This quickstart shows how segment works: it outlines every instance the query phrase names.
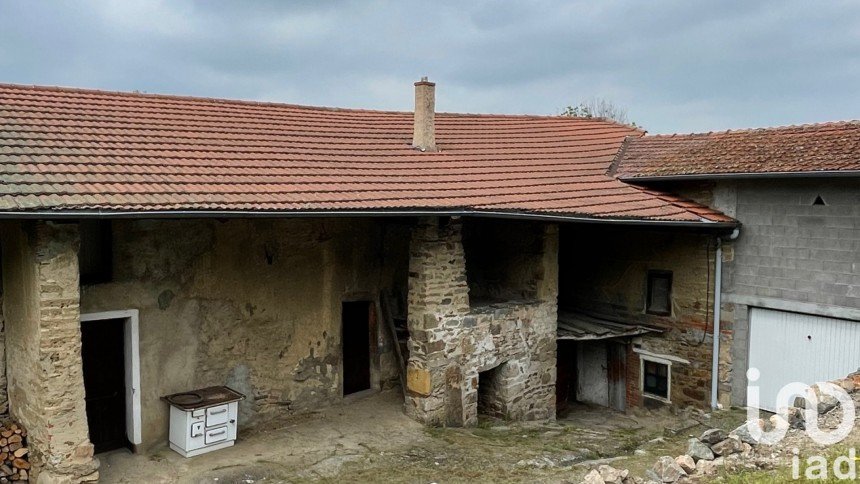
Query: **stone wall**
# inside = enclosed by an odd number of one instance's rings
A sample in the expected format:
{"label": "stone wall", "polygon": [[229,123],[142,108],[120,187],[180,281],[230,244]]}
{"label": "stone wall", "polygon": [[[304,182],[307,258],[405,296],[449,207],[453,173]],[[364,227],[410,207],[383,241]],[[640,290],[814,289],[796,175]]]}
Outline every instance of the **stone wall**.
{"label": "stone wall", "polygon": [[[477,307],[470,306],[466,253],[463,247],[461,220],[424,219],[414,231],[410,251],[408,318],[410,334],[406,412],[414,418],[429,425],[469,426],[477,423],[479,374],[493,369],[492,392],[494,414],[517,420],[552,419],[555,415],[555,350],[557,279],[557,230],[555,226],[543,226],[540,247],[529,263],[538,267],[539,280],[528,280],[523,287],[530,287],[535,299],[524,301],[509,300]],[[523,228],[512,222],[508,232],[514,234]],[[494,243],[505,244],[504,238]]]}
{"label": "stone wall", "polygon": [[3,314],[3,294],[0,292],[0,417],[7,416],[9,411],[8,404],[7,382],[6,365],[6,325],[5,318]]}
{"label": "stone wall", "polygon": [[7,331],[8,387],[11,417],[21,423],[28,431],[34,479],[41,483],[62,482],[76,482],[98,479],[97,461],[93,459],[93,448],[88,439],[88,429],[85,411],[83,377],[81,367],[78,274],[77,254],[79,245],[77,226],[73,224],[57,224],[46,222],[27,222],[22,224],[6,223],[2,226],[3,242],[3,278],[4,310]]}
{"label": "stone wall", "polygon": [[[742,406],[746,401],[746,371],[748,366],[749,338],[749,308],[753,306],[860,321],[860,188],[860,178],[811,178],[807,179],[790,179],[721,181],[717,183],[677,183],[664,187],[718,209],[737,218],[742,224],[739,238],[724,247],[723,318],[732,322],[735,336],[731,347],[733,364],[732,403]],[[822,198],[826,205],[814,205],[817,196]]]}
{"label": "stone wall", "polygon": [[[144,449],[167,441],[168,409],[161,396],[211,385],[229,385],[248,396],[240,405],[241,428],[267,421],[270,417],[307,412],[342,400],[341,305],[346,300],[375,300],[380,290],[405,291],[409,220],[338,219],[209,219],[205,220],[118,220],[113,222],[113,282],[83,287],[81,299],[83,313],[138,308],[140,325],[141,393]],[[378,361],[374,362],[375,387],[394,384],[398,377],[393,348],[384,325],[380,325]]]}
{"label": "stone wall", "polygon": [[[642,228],[583,227],[570,225],[562,228],[560,259],[561,274],[559,304],[562,308],[588,312],[635,324],[644,324],[661,328],[664,332],[658,335],[643,336],[634,341],[637,349],[657,354],[669,355],[687,361],[672,363],[672,404],[704,406],[710,401],[713,323],[712,319],[715,245],[713,235],[699,234],[676,229],[657,230]],[[668,270],[673,272],[672,297],[672,311],[668,317],[645,313],[648,270]],[[643,403],[639,386],[639,354],[634,352],[632,343],[628,350],[627,379],[627,402],[630,407]],[[722,357],[721,394],[729,395],[730,352],[726,348]],[[721,337],[725,348],[730,344],[732,331],[730,321],[723,320]]]}

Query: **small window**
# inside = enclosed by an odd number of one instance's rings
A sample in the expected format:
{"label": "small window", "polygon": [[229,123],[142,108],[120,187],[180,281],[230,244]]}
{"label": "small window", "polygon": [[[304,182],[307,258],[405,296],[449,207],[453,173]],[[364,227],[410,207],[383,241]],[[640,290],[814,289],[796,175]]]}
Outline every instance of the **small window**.
{"label": "small window", "polygon": [[646,308],[646,312],[650,314],[661,315],[671,315],[671,309],[672,271],[661,271],[653,270],[648,272]]}
{"label": "small window", "polygon": [[813,205],[818,206],[825,206],[827,205],[823,198],[819,195],[818,195],[813,202]]}
{"label": "small window", "polygon": [[669,364],[643,358],[642,361],[642,391],[647,396],[654,397],[669,401],[670,371],[671,368]]}

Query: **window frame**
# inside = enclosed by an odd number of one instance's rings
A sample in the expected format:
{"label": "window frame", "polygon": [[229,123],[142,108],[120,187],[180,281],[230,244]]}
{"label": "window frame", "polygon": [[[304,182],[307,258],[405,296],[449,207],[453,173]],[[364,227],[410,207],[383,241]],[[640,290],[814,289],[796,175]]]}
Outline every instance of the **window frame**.
{"label": "window frame", "polygon": [[[646,290],[645,313],[660,316],[671,316],[672,312],[672,300],[673,278],[673,272],[669,270],[648,270],[646,278]],[[651,308],[652,297],[653,293],[653,287],[652,280],[657,278],[664,278],[668,280],[667,303],[667,309],[666,311],[654,309]]]}
{"label": "window frame", "polygon": [[[640,353],[640,389],[642,396],[648,398],[666,403],[671,403],[672,377],[672,361],[667,359],[643,354]],[[661,364],[667,367],[667,391],[665,397],[647,392],[645,390],[644,380],[645,376],[645,362],[647,361],[653,363]]]}

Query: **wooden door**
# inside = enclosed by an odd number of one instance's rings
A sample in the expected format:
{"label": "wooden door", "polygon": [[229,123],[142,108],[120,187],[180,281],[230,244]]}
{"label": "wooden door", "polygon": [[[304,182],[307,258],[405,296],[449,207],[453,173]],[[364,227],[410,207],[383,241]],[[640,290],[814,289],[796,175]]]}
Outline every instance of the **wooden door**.
{"label": "wooden door", "polygon": [[608,343],[607,345],[609,392],[609,404],[610,408],[620,411],[626,411],[626,345],[618,343]]}
{"label": "wooden door", "polygon": [[590,403],[609,407],[609,399],[607,345],[602,341],[580,342],[577,352],[578,379],[577,384],[577,400],[581,402]]}

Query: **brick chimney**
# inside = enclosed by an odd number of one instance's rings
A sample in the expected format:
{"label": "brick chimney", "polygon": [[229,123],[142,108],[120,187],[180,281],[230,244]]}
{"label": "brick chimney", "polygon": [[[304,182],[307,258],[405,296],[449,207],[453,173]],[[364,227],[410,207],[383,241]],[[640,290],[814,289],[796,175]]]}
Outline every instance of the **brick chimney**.
{"label": "brick chimney", "polygon": [[429,82],[427,77],[422,77],[420,81],[415,83],[415,106],[414,115],[413,146],[421,151],[436,151],[435,132],[435,83]]}

